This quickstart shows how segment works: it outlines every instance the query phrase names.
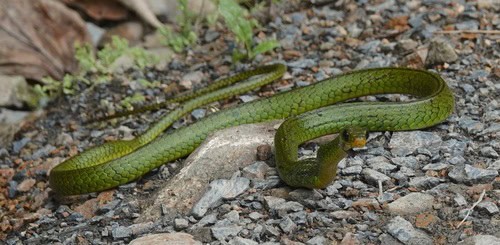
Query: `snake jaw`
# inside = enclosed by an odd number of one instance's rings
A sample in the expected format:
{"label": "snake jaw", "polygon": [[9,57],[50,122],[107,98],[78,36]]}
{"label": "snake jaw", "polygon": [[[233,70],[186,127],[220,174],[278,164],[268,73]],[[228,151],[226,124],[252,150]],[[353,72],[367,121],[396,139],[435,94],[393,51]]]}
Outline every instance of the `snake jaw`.
{"label": "snake jaw", "polygon": [[354,148],[361,148],[365,146],[367,141],[365,137],[358,137],[354,139],[351,145],[353,149]]}
{"label": "snake jaw", "polygon": [[341,135],[342,137],[342,141],[343,149],[346,151],[350,150],[354,148],[361,148],[365,146],[367,141],[367,131],[366,129],[355,126],[356,127],[349,127],[343,130]]}

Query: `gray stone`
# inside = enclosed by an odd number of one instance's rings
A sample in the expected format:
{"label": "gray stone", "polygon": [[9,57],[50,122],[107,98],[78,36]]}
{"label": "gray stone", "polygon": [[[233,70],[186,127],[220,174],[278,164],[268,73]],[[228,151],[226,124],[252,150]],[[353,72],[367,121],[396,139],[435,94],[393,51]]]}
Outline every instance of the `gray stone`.
{"label": "gray stone", "polygon": [[436,35],[434,33],[434,32],[440,30],[441,28],[435,25],[431,24],[427,24],[421,32],[421,34],[424,38],[425,39],[429,39]]}
{"label": "gray stone", "polygon": [[232,223],[236,223],[238,222],[240,217],[238,212],[239,211],[233,210],[229,212],[224,215],[223,217],[230,221]]}
{"label": "gray stone", "polygon": [[118,187],[119,189],[120,190],[125,191],[134,189],[137,185],[137,183],[136,182],[132,182],[124,185],[122,185]]}
{"label": "gray stone", "polygon": [[16,190],[19,192],[27,192],[31,190],[32,190],[33,186],[36,184],[36,180],[32,178],[28,178],[26,179],[25,179],[20,183],[16,186]]}
{"label": "gray stone", "polygon": [[438,149],[442,142],[442,139],[438,135],[431,132],[417,131],[407,131],[403,132],[397,132],[393,133],[392,137],[389,143],[389,148],[391,148],[391,152],[396,156],[405,156],[413,153],[419,148],[426,148],[432,151]]}
{"label": "gray stone", "polygon": [[225,186],[226,192],[225,190],[222,197],[225,199],[233,199],[244,192],[249,188],[250,181],[246,178],[240,177],[236,177],[240,174],[236,174],[235,176],[228,181],[226,187]]}
{"label": "gray stone", "polygon": [[93,46],[96,47],[98,46],[99,42],[106,31],[102,28],[98,26],[91,22],[86,22],[86,28],[91,38]]}
{"label": "gray stone", "polygon": [[500,244],[500,238],[496,237],[492,235],[474,235],[476,236],[469,237],[458,243],[456,244],[459,245],[493,245]]}
{"label": "gray stone", "polygon": [[458,124],[462,129],[466,130],[467,133],[472,134],[479,134],[485,128],[484,124],[476,120],[472,119],[468,117],[463,117],[459,120]]}
{"label": "gray stone", "polygon": [[385,233],[382,233],[378,238],[380,242],[380,244],[387,245],[402,245],[404,244],[398,241],[398,240],[394,238],[390,235]]}
{"label": "gray stone", "polygon": [[16,141],[12,143],[12,148],[14,153],[18,154],[23,147],[29,142],[31,141],[31,139],[26,137],[25,137],[20,140]]}
{"label": "gray stone", "polygon": [[447,161],[449,163],[453,165],[462,165],[466,163],[466,159],[464,157],[460,156],[457,156],[453,157]]}
{"label": "gray stone", "polygon": [[392,171],[396,169],[398,167],[395,165],[391,164],[389,160],[386,158],[382,156],[379,156],[375,157],[367,159],[367,164],[368,164],[370,168],[383,173],[387,173]]}
{"label": "gray stone", "polygon": [[412,27],[416,29],[420,27],[421,27],[422,23],[423,23],[423,19],[424,15],[427,15],[427,13],[417,13],[419,14],[412,15],[408,22]]}
{"label": "gray stone", "polygon": [[130,55],[126,54],[122,54],[122,55],[115,59],[111,65],[110,64],[109,69],[112,73],[121,74],[125,72],[125,71],[135,66],[135,62],[133,57]]}
{"label": "gray stone", "polygon": [[278,229],[271,225],[266,225],[264,226],[265,228],[264,232],[269,235],[272,236],[276,237],[280,237],[281,234],[280,233]]}
{"label": "gray stone", "polygon": [[299,26],[304,23],[307,18],[305,14],[300,12],[296,12],[291,14],[292,23],[297,26]]}
{"label": "gray stone", "polygon": [[253,101],[259,99],[259,97],[254,95],[242,95],[238,97],[240,98],[240,100],[245,103],[248,102]]}
{"label": "gray stone", "polygon": [[132,230],[128,227],[121,226],[117,226],[112,229],[112,236],[114,239],[118,239],[127,238],[131,236],[132,232]]}
{"label": "gray stone", "polygon": [[477,168],[467,164],[461,165],[454,166],[448,174],[449,177],[456,182],[461,183],[469,184],[488,183],[494,180],[497,175],[498,175],[498,171],[494,170]]}
{"label": "gray stone", "polygon": [[33,160],[40,159],[40,158],[48,156],[50,153],[51,152],[57,148],[49,144],[48,144],[43,147],[37,150],[33,153],[31,157]]}
{"label": "gray stone", "polygon": [[355,38],[360,37],[358,36],[362,33],[363,29],[359,27],[358,26],[356,23],[353,23],[349,25],[347,29],[349,33],[350,36]]}
{"label": "gray stone", "polygon": [[2,159],[2,160],[10,156],[9,151],[8,153],[7,149],[3,148],[0,148],[0,159]]}
{"label": "gray stone", "polygon": [[500,238],[490,235],[478,235],[470,237],[469,237],[462,241],[456,244],[459,245],[487,245],[500,244]]}
{"label": "gray stone", "polygon": [[494,202],[488,201],[483,201],[477,205],[477,208],[480,210],[482,210],[491,215],[495,214],[499,212],[499,208],[498,207]]}
{"label": "gray stone", "polygon": [[285,38],[281,39],[280,40],[280,47],[281,47],[286,50],[289,50],[294,48],[295,46],[294,41],[296,40],[292,37],[294,36],[286,36]]}
{"label": "gray stone", "polygon": [[117,199],[107,203],[99,208],[97,211],[97,214],[103,214],[115,209],[121,202],[122,201]]}
{"label": "gray stone", "polygon": [[286,202],[286,200],[282,198],[271,196],[265,196],[263,197],[265,206],[269,209],[274,209],[279,205]]}
{"label": "gray stone", "polygon": [[460,194],[456,193],[456,195],[454,199],[454,200],[458,206],[463,206],[467,205],[467,202],[465,198]]}
{"label": "gray stone", "polygon": [[274,188],[278,186],[282,183],[282,181],[280,177],[276,175],[272,176],[269,176],[265,178],[267,179],[261,180],[253,180],[252,183],[253,188],[267,190],[265,189],[270,189]]}
{"label": "gray stone", "polygon": [[430,189],[438,185],[441,181],[441,179],[435,177],[425,176],[418,176],[420,177],[415,177],[410,179],[409,184],[412,188],[413,187],[426,190],[426,189]]}
{"label": "gray stone", "polygon": [[[137,222],[143,222],[156,220],[160,217],[161,205],[165,206],[169,210],[174,210],[186,214],[193,209],[193,205],[197,204],[206,191],[211,180],[224,179],[231,178],[238,169],[242,168],[256,161],[256,150],[258,146],[265,144],[271,145],[274,139],[276,121],[266,123],[243,125],[222,130],[216,132],[210,136],[185,160],[181,171],[173,177],[159,192],[153,204],[144,209]],[[226,180],[218,180],[219,187],[227,188],[232,184],[239,192],[247,188],[246,186],[249,180],[245,178],[238,177],[230,181]],[[224,198],[230,198],[226,195],[230,192],[224,191]],[[197,215],[203,216],[201,211]]]}
{"label": "gray stone", "polygon": [[425,148],[418,148],[416,152],[416,154],[425,156],[430,157],[434,156],[433,155],[433,153],[429,150]]}
{"label": "gray stone", "polygon": [[242,174],[243,176],[250,179],[264,179],[267,171],[268,171],[270,167],[264,162],[260,161],[258,161],[244,168],[243,167]]}
{"label": "gray stone", "polygon": [[422,169],[424,170],[428,170],[439,171],[450,167],[450,165],[449,164],[439,163],[431,163],[433,164],[428,164],[423,167]]}
{"label": "gray stone", "polygon": [[211,29],[207,30],[204,36],[204,40],[208,43],[209,43],[217,39],[218,37],[219,39],[220,33],[214,30],[209,30]]}
{"label": "gray stone", "polygon": [[404,51],[411,51],[417,48],[418,44],[419,43],[411,39],[401,39],[403,40],[399,40],[396,47],[401,50]]}
{"label": "gray stone", "polygon": [[206,110],[204,109],[196,109],[192,111],[191,114],[196,120],[199,120],[205,117],[206,113]]}
{"label": "gray stone", "polygon": [[440,150],[444,153],[448,153],[452,155],[451,156],[455,157],[456,156],[463,156],[465,152],[466,146],[467,148],[467,143],[462,141],[459,141],[455,139],[452,139],[445,141],[441,146]]}
{"label": "gray stone", "polygon": [[[492,134],[498,134],[500,131],[500,123],[491,123],[489,127],[483,130],[482,130],[481,134],[485,135]],[[496,120],[498,120],[497,118]]]}
{"label": "gray stone", "polygon": [[350,218],[354,218],[359,216],[359,213],[353,211],[339,210],[337,211],[331,212],[330,215],[335,219],[340,220]]}
{"label": "gray stone", "polygon": [[370,184],[374,186],[378,186],[378,182],[380,181],[383,183],[387,183],[391,181],[391,178],[384,174],[369,168],[364,168],[361,173],[366,181]]}
{"label": "gray stone", "polygon": [[4,108],[0,108],[0,148],[3,147],[7,148],[11,146],[11,144],[15,137],[16,133],[20,130],[22,125],[23,125],[26,118],[30,116],[30,112],[21,111],[15,110],[11,110]]}
{"label": "gray stone", "polygon": [[145,222],[147,223],[142,223],[134,224],[130,225],[129,228],[132,232],[132,236],[136,236],[144,234],[149,233],[153,230],[156,225],[154,222]]}
{"label": "gray stone", "polygon": [[12,76],[0,75],[0,83],[2,87],[0,90],[0,107],[11,107],[22,108],[25,104],[32,108],[36,108],[38,105],[40,99],[31,87],[29,86],[24,77],[20,76]]}
{"label": "gray stone", "polygon": [[231,226],[213,227],[211,229],[212,233],[215,238],[220,241],[224,241],[232,237],[234,237],[243,229],[241,226],[233,225],[229,225]]}
{"label": "gray stone", "polygon": [[71,215],[67,217],[67,220],[70,221],[82,222],[84,220],[84,216],[81,214],[77,212],[73,212],[75,213],[71,213]]}
{"label": "gray stone", "polygon": [[294,68],[302,68],[300,69],[310,68],[316,65],[316,61],[313,59],[301,59],[296,61],[290,62],[287,63],[288,66]]}
{"label": "gray stone", "polygon": [[249,214],[248,217],[253,220],[254,220],[254,221],[259,219],[263,217],[263,215],[257,212],[253,212]]}
{"label": "gray stone", "polygon": [[[182,77],[180,85],[185,84],[182,86],[186,89],[192,89],[194,85],[200,84],[202,80],[205,76],[203,72],[201,71],[194,71],[186,74]],[[186,83],[182,83],[183,80]]]}
{"label": "gray stone", "polygon": [[390,42],[388,43],[382,43],[380,47],[382,52],[387,52],[385,53],[393,52],[395,49],[397,45],[397,43],[395,42]]}
{"label": "gray stone", "polygon": [[482,155],[486,157],[497,158],[499,157],[499,155],[492,147],[488,146],[486,147],[484,147],[480,149],[481,156]]}
{"label": "gray stone", "polygon": [[421,213],[432,209],[434,200],[434,198],[432,195],[421,193],[412,193],[400,198],[393,202],[388,205],[388,209],[391,214],[402,215],[413,215]]}
{"label": "gray stone", "polygon": [[460,84],[460,86],[464,91],[465,92],[468,94],[470,94],[474,93],[476,89],[475,90],[474,86],[471,85],[466,83],[462,83],[464,84]]}
{"label": "gray stone", "polygon": [[363,167],[359,165],[354,165],[356,166],[350,166],[343,169],[342,168],[342,173],[345,175],[351,175],[360,174],[362,172],[363,168]]}
{"label": "gray stone", "polygon": [[381,204],[390,202],[394,200],[394,194],[386,192],[382,193],[382,195],[378,195],[377,198],[378,202],[381,203]]}
{"label": "gray stone", "polygon": [[297,202],[293,201],[290,201],[282,203],[276,205],[272,208],[270,209],[279,212],[287,212],[285,213],[292,212],[296,212],[304,209],[303,205]]}
{"label": "gray stone", "polygon": [[185,219],[181,218],[176,218],[178,219],[174,219],[174,228],[177,230],[182,230],[188,227],[189,225],[189,221]]}
{"label": "gray stone", "polygon": [[377,40],[370,41],[365,43],[358,47],[358,51],[359,49],[363,54],[373,53],[377,52],[379,46],[381,42],[380,40],[376,39]]}
{"label": "gray stone", "polygon": [[412,156],[407,156],[409,157],[396,157],[391,159],[392,162],[397,165],[402,167],[406,167],[415,170],[420,168],[420,165],[416,157]]}
{"label": "gray stone", "polygon": [[318,235],[310,239],[305,243],[308,245],[322,245],[327,244],[327,240],[328,241],[325,237]]}
{"label": "gray stone", "polygon": [[410,222],[399,216],[398,216],[389,221],[387,227],[387,231],[394,237],[404,244],[409,245],[425,245],[429,244],[429,245],[433,244],[432,238],[422,231],[414,228]]}
{"label": "gray stone", "polygon": [[319,200],[323,199],[323,195],[320,193],[315,189],[312,190],[308,189],[299,188],[295,190],[294,190],[289,193],[290,199],[299,202],[301,202],[305,200]]}
{"label": "gray stone", "polygon": [[490,72],[486,70],[480,69],[476,70],[473,70],[470,76],[471,79],[475,80],[482,79],[486,79],[490,74]]}
{"label": "gray stone", "polygon": [[458,58],[458,56],[454,49],[450,44],[451,43],[447,40],[442,39],[438,38],[434,38],[436,39],[431,40],[427,57],[425,61],[425,66],[429,66],[437,64],[450,63],[455,62]]}
{"label": "gray stone", "polygon": [[192,226],[194,227],[191,228],[198,228],[203,227],[207,225],[211,225],[216,223],[217,221],[217,215],[216,213],[212,213],[212,214],[207,215],[203,217],[199,222]]}
{"label": "gray stone", "polygon": [[353,183],[352,187],[359,190],[363,190],[367,189],[367,185],[361,181],[353,181]]}
{"label": "gray stone", "polygon": [[247,179],[242,177],[238,177],[238,174],[236,174],[229,180],[215,180],[210,183],[209,189],[200,199],[193,207],[192,212],[194,216],[199,218],[203,216],[213,205],[217,203],[223,199],[230,199],[234,198],[245,191],[249,188],[250,181]]}
{"label": "gray stone", "polygon": [[240,237],[236,237],[230,241],[229,244],[232,245],[258,245],[258,243],[252,240]]}
{"label": "gray stone", "polygon": [[286,233],[290,233],[294,231],[296,227],[296,224],[288,217],[286,217],[282,219],[279,224],[280,228]]}
{"label": "gray stone", "polygon": [[162,233],[158,234],[150,234],[133,240],[128,244],[131,245],[154,244],[185,244],[195,245],[199,245],[203,244],[199,241],[194,240],[192,235],[185,233]]}
{"label": "gray stone", "polygon": [[498,160],[496,160],[496,161],[489,164],[487,169],[495,170],[499,171],[497,170],[500,170],[500,159]]}
{"label": "gray stone", "polygon": [[455,25],[458,30],[477,30],[479,26],[479,25],[478,21],[474,20],[466,20],[468,21],[459,22],[461,23],[456,23]]}

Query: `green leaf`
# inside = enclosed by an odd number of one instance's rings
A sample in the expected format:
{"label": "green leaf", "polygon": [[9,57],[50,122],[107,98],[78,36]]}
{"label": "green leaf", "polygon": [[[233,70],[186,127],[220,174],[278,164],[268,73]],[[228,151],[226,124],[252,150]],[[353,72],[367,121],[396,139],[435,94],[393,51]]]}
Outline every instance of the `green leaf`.
{"label": "green leaf", "polygon": [[255,55],[259,54],[264,53],[280,46],[279,42],[278,42],[275,40],[265,40],[253,48],[253,54]]}
{"label": "green leaf", "polygon": [[242,53],[235,49],[234,51],[233,49],[232,59],[233,63],[236,63],[244,59],[248,58],[247,54]]}
{"label": "green leaf", "polygon": [[96,63],[97,63],[93,49],[91,45],[87,43],[81,44],[76,42],[75,47],[75,59],[79,62],[79,66],[81,70],[82,74],[83,73],[90,71],[95,71],[97,70]]}
{"label": "green leaf", "polygon": [[130,110],[134,109],[133,108],[133,104],[137,104],[143,102],[145,102],[145,96],[140,93],[134,93],[134,95],[125,97],[120,103],[122,106]]}
{"label": "green leaf", "polygon": [[248,53],[252,45],[253,27],[252,22],[246,19],[247,13],[236,1],[230,0],[221,0],[219,4],[219,12],[223,17],[227,26],[234,34],[237,42],[241,43],[242,42]]}

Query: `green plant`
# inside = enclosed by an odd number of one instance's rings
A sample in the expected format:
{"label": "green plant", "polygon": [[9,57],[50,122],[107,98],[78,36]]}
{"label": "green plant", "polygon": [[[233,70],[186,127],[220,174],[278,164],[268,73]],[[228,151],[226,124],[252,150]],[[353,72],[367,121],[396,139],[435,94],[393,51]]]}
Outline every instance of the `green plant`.
{"label": "green plant", "polygon": [[128,96],[124,98],[124,99],[120,101],[120,105],[128,110],[133,110],[133,105],[136,104],[144,102],[146,100],[143,94],[139,93],[135,93],[131,96]]}
{"label": "green plant", "polygon": [[[105,45],[103,49],[97,52],[97,59],[94,59],[94,66],[99,72],[104,73],[112,73],[111,68],[112,64],[119,58],[125,55],[130,56],[136,66],[140,69],[142,69],[148,66],[158,63],[158,57],[155,55],[146,51],[146,50],[140,47],[130,47],[128,41],[124,39],[117,36],[112,36],[112,42]],[[79,61],[81,65],[83,61],[91,60],[91,58],[83,56],[79,59],[77,55],[78,62]],[[89,56],[94,56],[93,52],[86,54]],[[86,70],[85,72],[90,70]]]}
{"label": "green plant", "polygon": [[177,18],[177,22],[179,26],[179,32],[174,32],[171,28],[166,26],[159,29],[159,33],[165,38],[162,41],[163,44],[169,46],[173,48],[175,52],[180,52],[197,41],[197,36],[194,30],[194,24],[196,21],[196,15],[188,9],[188,0],[178,0],[178,9],[180,13]]}
{"label": "green plant", "polygon": [[[109,76],[113,73],[112,67],[113,63],[119,58],[123,56],[130,56],[136,66],[140,69],[158,63],[158,57],[139,47],[129,47],[128,40],[113,35],[111,43],[106,44],[103,49],[95,53],[91,45],[87,43],[83,44],[75,43],[75,58],[78,62],[80,70],[79,74],[66,74],[63,79],[59,81],[49,77],[42,79],[43,85],[36,85],[34,89],[40,96],[47,97],[54,97],[63,94],[74,94],[77,88],[76,86],[78,81],[82,81],[88,85],[105,82],[109,80]],[[87,79],[84,75],[90,75],[92,79]]]}
{"label": "green plant", "polygon": [[147,88],[154,88],[159,87],[161,83],[160,82],[155,80],[156,81],[152,81],[152,82],[145,79],[139,79],[136,81],[144,87]]}
{"label": "green plant", "polygon": [[236,62],[243,59],[253,59],[257,55],[271,50],[279,46],[279,43],[275,40],[265,40],[257,44],[254,43],[253,38],[253,29],[259,25],[255,19],[250,19],[247,11],[236,2],[232,0],[220,0],[219,5],[219,12],[223,17],[226,24],[231,31],[235,36],[236,42],[242,44],[246,52],[242,54],[237,48],[233,52],[233,61]]}
{"label": "green plant", "polygon": [[[39,94],[43,96],[50,97],[54,97],[60,95],[61,93],[66,94],[74,94],[76,87],[76,81],[79,77],[74,76],[69,74],[66,74],[61,81],[56,80],[50,77],[43,78],[42,81],[44,84],[43,86],[35,85],[35,91]],[[81,80],[88,84],[90,83],[87,79],[83,79]]]}

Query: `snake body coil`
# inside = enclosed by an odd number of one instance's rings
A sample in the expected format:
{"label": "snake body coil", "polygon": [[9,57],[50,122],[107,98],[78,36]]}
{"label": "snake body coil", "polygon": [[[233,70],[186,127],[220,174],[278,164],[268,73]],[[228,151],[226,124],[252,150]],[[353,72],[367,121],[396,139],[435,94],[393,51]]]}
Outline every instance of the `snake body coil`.
{"label": "snake body coil", "polygon": [[[243,104],[211,115],[191,125],[158,137],[166,128],[185,114],[199,106],[246,91],[278,79],[285,71],[285,66],[279,64],[259,68],[239,74],[211,87],[198,97],[188,96],[189,100],[164,118],[144,134],[131,141],[118,141],[105,144],[83,152],[71,158],[52,169],[50,173],[50,186],[57,192],[63,195],[79,194],[104,190],[132,181],[163,164],[188,155],[211,133],[217,130],[238,125],[291,117],[278,129],[275,139],[277,169],[282,179],[290,185],[314,188],[323,188],[335,177],[336,164],[343,157],[342,152],[337,149],[339,141],[335,141],[321,148],[318,155],[319,163],[315,160],[297,161],[297,146],[308,140],[327,134],[337,133],[347,128],[358,127],[368,131],[393,131],[418,129],[428,127],[444,121],[452,112],[454,107],[454,98],[444,80],[435,73],[403,68],[381,68],[356,71],[327,79],[309,86],[296,89],[267,98]],[[409,102],[361,102],[332,105],[339,102],[362,96],[389,93],[409,94],[418,98]],[[220,89],[219,88],[235,81],[261,74],[259,78],[253,79],[254,84],[243,83]],[[217,89],[213,92],[207,91]]]}

